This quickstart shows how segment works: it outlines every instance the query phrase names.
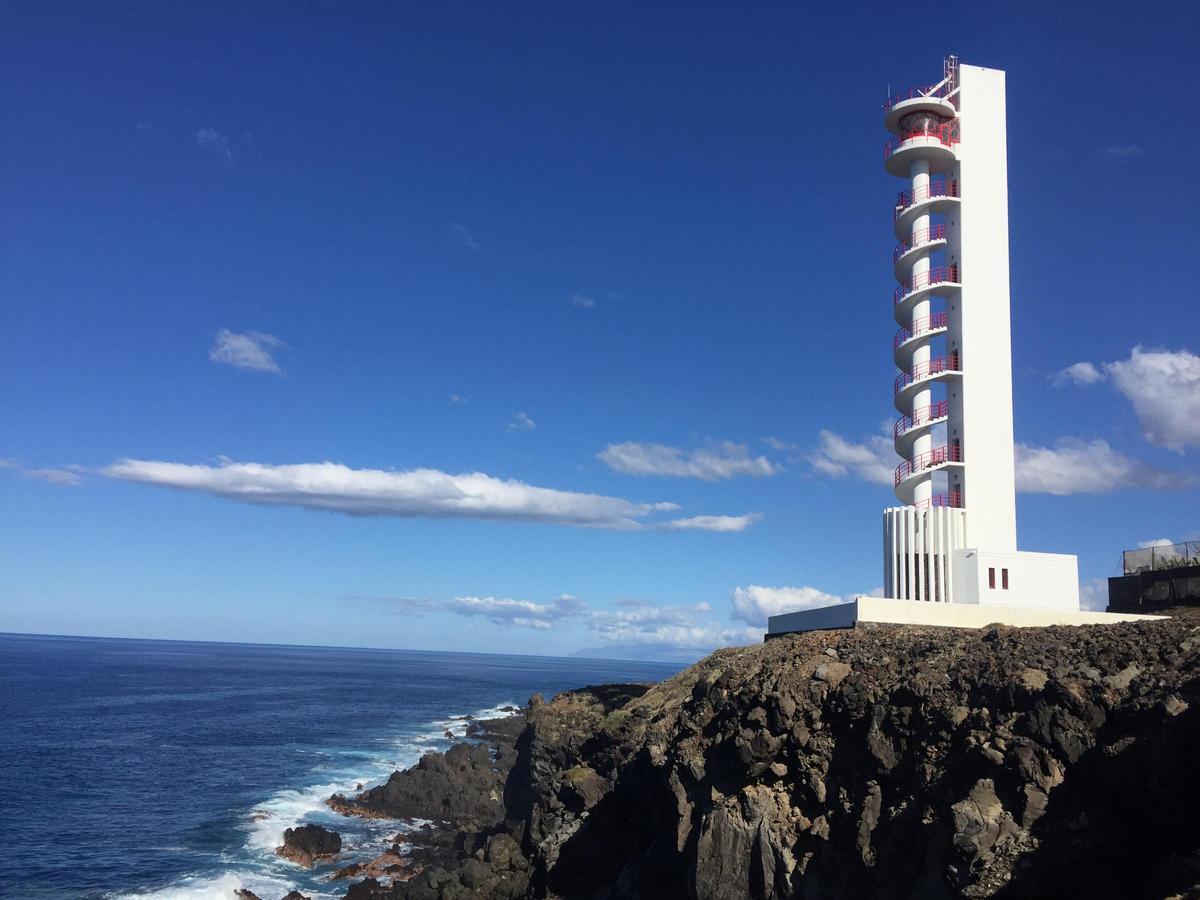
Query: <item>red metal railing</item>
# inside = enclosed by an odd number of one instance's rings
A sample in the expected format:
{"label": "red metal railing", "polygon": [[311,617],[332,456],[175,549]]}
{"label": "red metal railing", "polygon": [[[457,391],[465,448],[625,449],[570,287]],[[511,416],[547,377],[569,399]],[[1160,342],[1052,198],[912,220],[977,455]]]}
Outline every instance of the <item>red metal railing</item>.
{"label": "red metal railing", "polygon": [[913,140],[932,139],[945,146],[951,148],[959,142],[956,125],[953,121],[941,125],[907,132],[887,141],[884,146],[883,158],[885,162],[888,158],[905,144]]}
{"label": "red metal railing", "polygon": [[883,105],[883,109],[886,113],[899,103],[919,97],[939,96],[933,93],[935,85],[927,85],[925,86],[914,87],[891,96]]}
{"label": "red metal railing", "polygon": [[949,407],[948,400],[942,400],[927,406],[914,410],[913,416],[904,416],[894,423],[893,435],[895,439],[914,428],[920,427],[932,421],[947,417],[949,413]]}
{"label": "red metal railing", "polygon": [[894,303],[899,303],[915,291],[927,288],[934,285],[945,283],[959,283],[959,267],[955,265],[933,267],[926,272],[916,273],[909,282],[897,286],[894,292]]}
{"label": "red metal railing", "polygon": [[899,242],[894,249],[893,258],[894,262],[907,253],[917,247],[936,241],[945,240],[945,224],[937,224],[931,227],[918,230],[907,240]]}
{"label": "red metal railing", "polygon": [[894,475],[894,484],[899,485],[901,481],[912,475],[949,462],[962,462],[962,455],[960,447],[956,443],[932,449],[902,462],[896,469]]}
{"label": "red metal railing", "polygon": [[894,350],[899,348],[901,344],[934,330],[948,327],[948,316],[946,312],[938,312],[914,321],[910,328],[903,328],[895,333],[893,343]]}
{"label": "red metal railing", "polygon": [[919,509],[934,507],[964,508],[964,499],[963,492],[957,491],[936,494],[932,495],[929,499],[917,502],[913,505]]}
{"label": "red metal railing", "polygon": [[920,97],[930,97],[938,99],[949,99],[952,104],[957,105],[954,99],[945,97],[950,87],[949,81],[945,81],[938,85],[919,86],[893,95],[882,105],[885,112],[889,111],[899,103]]}
{"label": "red metal railing", "polygon": [[939,197],[950,197],[957,198],[959,194],[957,181],[948,180],[944,178],[930,180],[927,186],[916,191],[908,190],[898,192],[896,205],[894,213],[894,219],[898,219],[905,211],[916,203]]}
{"label": "red metal railing", "polygon": [[943,372],[959,372],[959,354],[955,352],[946,357],[934,358],[913,367],[912,372],[902,373],[895,378],[895,392],[898,393],[913,383]]}

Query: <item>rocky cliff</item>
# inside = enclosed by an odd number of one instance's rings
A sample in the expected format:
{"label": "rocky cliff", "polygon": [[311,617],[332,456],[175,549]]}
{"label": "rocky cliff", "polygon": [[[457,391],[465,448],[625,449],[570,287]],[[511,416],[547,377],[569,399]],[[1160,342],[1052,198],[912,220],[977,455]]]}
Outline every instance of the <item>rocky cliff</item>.
{"label": "rocky cliff", "polygon": [[1200,628],[1185,619],[1112,626],[969,630],[881,627],[793,636],[752,647],[723,650],[658,686],[588,688],[531,704],[503,795],[504,821],[459,835],[454,853],[390,888],[369,880],[354,887],[351,896],[410,898],[555,897],[612,898],[1039,897],[1200,897],[1200,777]]}

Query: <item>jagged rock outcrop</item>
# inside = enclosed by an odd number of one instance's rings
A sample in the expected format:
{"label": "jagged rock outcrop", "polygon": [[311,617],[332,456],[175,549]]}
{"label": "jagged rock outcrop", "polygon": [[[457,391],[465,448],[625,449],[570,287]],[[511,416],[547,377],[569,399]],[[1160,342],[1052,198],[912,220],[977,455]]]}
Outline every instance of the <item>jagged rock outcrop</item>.
{"label": "jagged rock outcrop", "polygon": [[504,792],[504,819],[462,841],[456,860],[388,888],[363,884],[361,898],[698,898],[702,900],[868,897],[1200,897],[1200,704],[1200,630],[1192,621],[1172,620],[1124,625],[969,631],[890,626],[791,636],[753,647],[723,650],[660,685],[592,687],[531,704]]}
{"label": "jagged rock outcrop", "polygon": [[276,850],[277,854],[293,861],[304,867],[311,867],[317,863],[334,858],[341,852],[342,840],[338,833],[314,824],[306,824],[293,829],[285,829],[283,845]]}
{"label": "jagged rock outcrop", "polygon": [[523,717],[515,716],[502,719],[471,721],[466,733],[471,742],[456,743],[444,753],[432,752],[425,754],[413,768],[393,773],[386,783],[349,798],[339,794],[328,799],[328,806],[346,815],[401,819],[421,818],[455,823],[456,828],[483,828],[503,819],[505,814],[502,798],[505,781],[516,757],[514,746],[525,725]]}
{"label": "jagged rock outcrop", "polygon": [[399,845],[394,844],[372,859],[360,862],[353,862],[339,869],[329,876],[330,881],[369,877],[377,879],[383,877],[390,878],[403,877],[405,870],[410,867],[412,859],[404,853]]}
{"label": "jagged rock outcrop", "polygon": [[392,887],[385,887],[374,879],[369,879],[354,886],[346,895],[347,900],[390,900],[397,897],[406,900],[469,900],[517,900],[528,896],[530,887],[529,874],[530,866],[517,841],[507,833],[501,832],[484,837],[479,835],[477,849],[463,854],[454,865],[429,867],[407,881],[393,883]]}

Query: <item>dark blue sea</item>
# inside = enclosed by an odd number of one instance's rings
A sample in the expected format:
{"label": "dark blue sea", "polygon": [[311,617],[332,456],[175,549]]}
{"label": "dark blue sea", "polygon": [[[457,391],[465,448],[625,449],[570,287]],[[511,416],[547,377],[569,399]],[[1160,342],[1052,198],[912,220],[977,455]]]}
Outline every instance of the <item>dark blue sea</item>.
{"label": "dark blue sea", "polygon": [[10,635],[0,634],[0,896],[26,898],[151,896],[157,898],[232,898],[235,888],[247,887],[266,900],[277,900],[294,887],[313,897],[341,897],[347,888],[274,856],[285,829],[307,821],[335,826],[349,847],[383,850],[397,833],[396,823],[359,821],[336,816],[322,804],[331,793],[379,783],[394,769],[410,766],[426,751],[448,747],[444,729],[462,730],[462,715],[499,715],[501,706],[523,705],[529,696],[603,682],[660,680],[680,666],[630,662],[495,655]]}

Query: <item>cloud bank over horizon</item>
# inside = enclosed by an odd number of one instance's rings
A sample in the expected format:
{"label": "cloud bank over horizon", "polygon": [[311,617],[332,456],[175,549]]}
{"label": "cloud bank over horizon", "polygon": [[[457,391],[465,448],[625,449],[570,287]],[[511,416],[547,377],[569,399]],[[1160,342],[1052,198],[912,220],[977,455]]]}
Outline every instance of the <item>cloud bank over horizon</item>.
{"label": "cloud bank over horizon", "polygon": [[442,599],[423,598],[355,597],[348,598],[353,605],[366,605],[404,616],[422,616],[441,613],[470,618],[482,618],[494,625],[543,631],[560,627],[574,627],[598,644],[596,649],[636,651],[637,656],[675,658],[682,654],[702,655],[720,647],[762,641],[762,628],[721,622],[707,602],[684,604],[657,604],[642,600],[626,598],[615,601],[612,608],[594,608],[582,599],[568,593],[546,602],[491,596],[458,596]]}

